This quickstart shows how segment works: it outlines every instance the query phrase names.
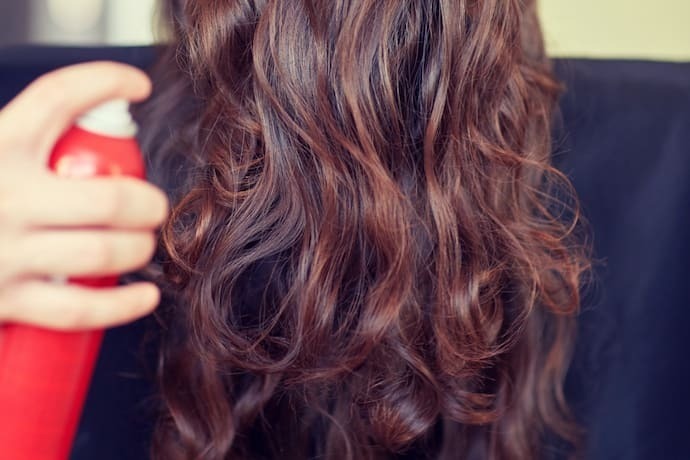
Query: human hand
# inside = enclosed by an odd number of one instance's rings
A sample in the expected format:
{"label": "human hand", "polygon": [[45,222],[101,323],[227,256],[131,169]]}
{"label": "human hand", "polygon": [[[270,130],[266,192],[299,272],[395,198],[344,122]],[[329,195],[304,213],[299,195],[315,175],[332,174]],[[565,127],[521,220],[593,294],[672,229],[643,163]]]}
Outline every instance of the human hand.
{"label": "human hand", "polygon": [[46,167],[52,147],[77,116],[100,103],[113,99],[144,100],[151,92],[151,83],[144,73],[130,66],[108,62],[98,62],[67,67],[42,76],[29,86],[0,112],[0,323],[10,321],[63,330],[99,328],[123,324],[150,313],[158,304],[161,292],[151,283],[136,283],[126,286],[96,289],[51,281],[56,277],[99,277],[123,273],[141,268],[150,261],[156,246],[156,230],[167,214],[168,206],[165,193],[142,180],[120,177],[105,177],[81,179],[58,177]]}

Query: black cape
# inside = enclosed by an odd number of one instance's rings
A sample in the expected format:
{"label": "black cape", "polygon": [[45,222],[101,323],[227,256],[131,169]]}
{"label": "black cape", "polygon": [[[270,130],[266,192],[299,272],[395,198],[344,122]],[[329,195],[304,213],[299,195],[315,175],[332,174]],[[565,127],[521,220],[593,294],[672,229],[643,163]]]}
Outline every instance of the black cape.
{"label": "black cape", "polygon": [[[597,286],[588,296],[580,316],[578,345],[567,383],[567,394],[588,436],[586,458],[591,460],[690,459],[690,359],[687,354],[690,341],[690,82],[690,64],[619,61],[558,60],[557,73],[568,89],[561,102],[562,125],[555,133],[554,161],[573,181],[594,234]],[[142,364],[139,346],[146,320],[107,333],[71,459],[132,460],[147,458],[151,430],[153,389]],[[34,78],[48,70],[76,62],[100,59],[123,61],[146,69],[155,57],[152,48],[55,48],[25,47],[0,50],[0,106],[4,104]]]}

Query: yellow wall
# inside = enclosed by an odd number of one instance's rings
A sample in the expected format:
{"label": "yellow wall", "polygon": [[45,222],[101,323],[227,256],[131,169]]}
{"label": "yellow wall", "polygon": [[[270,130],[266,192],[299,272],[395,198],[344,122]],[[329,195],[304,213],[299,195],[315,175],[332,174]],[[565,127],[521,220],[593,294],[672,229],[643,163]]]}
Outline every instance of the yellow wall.
{"label": "yellow wall", "polygon": [[642,58],[670,60],[690,60],[690,0],[539,0],[541,15],[548,48],[553,56]]}

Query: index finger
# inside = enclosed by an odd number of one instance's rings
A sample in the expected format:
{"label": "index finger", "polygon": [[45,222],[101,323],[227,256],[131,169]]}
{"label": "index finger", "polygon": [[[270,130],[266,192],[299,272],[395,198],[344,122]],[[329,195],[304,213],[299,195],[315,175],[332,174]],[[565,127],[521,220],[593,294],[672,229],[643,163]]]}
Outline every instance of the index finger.
{"label": "index finger", "polygon": [[40,156],[45,156],[60,136],[73,122],[77,117],[91,108],[112,99],[126,99],[132,101],[139,101],[148,97],[151,91],[151,82],[144,72],[134,67],[119,63],[102,61],[75,65],[59,69],[39,77],[9,103],[0,113],[0,148],[10,142],[14,149],[33,152]]}

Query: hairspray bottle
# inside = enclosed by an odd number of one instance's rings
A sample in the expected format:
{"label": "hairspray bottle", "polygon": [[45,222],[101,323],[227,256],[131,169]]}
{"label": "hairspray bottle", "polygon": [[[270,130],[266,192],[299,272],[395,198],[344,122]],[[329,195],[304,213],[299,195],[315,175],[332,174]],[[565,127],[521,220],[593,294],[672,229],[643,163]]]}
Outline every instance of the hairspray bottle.
{"label": "hairspray bottle", "polygon": [[[20,324],[0,325],[0,458],[11,460],[62,460],[68,458],[104,332],[100,330],[69,332],[54,331]],[[49,160],[49,166],[57,175],[79,178],[96,176],[123,175],[144,178],[145,174],[141,152],[135,140],[137,127],[130,114],[128,101],[114,100],[97,107],[80,118],[63,136],[54,147]],[[117,285],[117,277],[92,279],[71,279],[67,281],[95,288]]]}

